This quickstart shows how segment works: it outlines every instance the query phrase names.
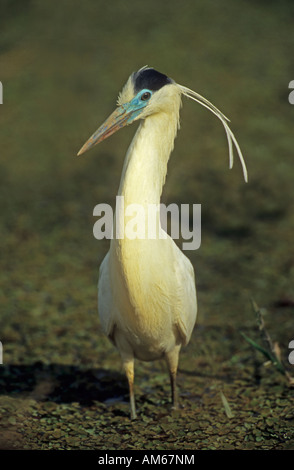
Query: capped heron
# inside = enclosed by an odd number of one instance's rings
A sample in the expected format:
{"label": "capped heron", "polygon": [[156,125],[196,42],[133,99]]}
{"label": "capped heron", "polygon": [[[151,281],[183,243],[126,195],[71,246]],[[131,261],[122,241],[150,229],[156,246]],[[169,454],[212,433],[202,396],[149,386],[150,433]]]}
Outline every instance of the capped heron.
{"label": "capped heron", "polygon": [[[194,271],[192,264],[175,243],[163,230],[160,225],[160,216],[158,210],[156,223],[158,228],[156,239],[143,239],[113,238],[110,243],[110,248],[100,266],[98,286],[98,307],[102,329],[119,351],[129,385],[130,407],[131,419],[136,418],[136,412],[134,392],[134,360],[151,361],[162,358],[166,360],[170,376],[173,406],[178,407],[176,380],[180,348],[189,342],[196,319],[197,307]],[[133,203],[140,204],[145,208],[150,204],[160,205],[160,199],[167,172],[167,166],[179,125],[179,113],[182,95],[192,99],[207,108],[221,120],[227,136],[229,147],[230,167],[233,163],[233,143],[236,148],[242,165],[245,180],[247,180],[247,170],[240,148],[227,123],[228,119],[209,101],[197,93],[176,83],[173,79],[149,67],[145,67],[131,74],[118,98],[118,107],[80,149],[78,156],[124,127],[140,119],[142,121],[126,154],[118,194],[124,197],[124,208]],[[116,221],[124,227],[127,217],[122,210],[114,216],[114,234]],[[148,225],[145,211],[141,217],[142,224]]]}

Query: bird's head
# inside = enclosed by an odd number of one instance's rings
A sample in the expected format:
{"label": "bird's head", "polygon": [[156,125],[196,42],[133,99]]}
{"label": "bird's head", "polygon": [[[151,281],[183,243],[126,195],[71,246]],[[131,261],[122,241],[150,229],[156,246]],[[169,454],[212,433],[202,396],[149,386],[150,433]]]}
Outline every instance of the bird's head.
{"label": "bird's head", "polygon": [[152,68],[145,67],[136,72],[132,73],[119,95],[117,102],[118,106],[115,110],[88,140],[77,154],[80,155],[108,137],[123,127],[132,123],[140,119],[144,119],[154,114],[161,112],[167,112],[173,107],[179,108],[181,100],[181,91],[178,85],[170,78]]}
{"label": "bird's head", "polygon": [[145,119],[152,115],[162,112],[167,113],[179,110],[182,95],[183,95],[195,101],[209,110],[222,122],[227,138],[229,147],[230,169],[233,165],[233,145],[236,149],[242,166],[245,181],[247,181],[247,171],[244,159],[236,138],[228,125],[228,118],[217,108],[209,101],[198,93],[184,86],[177,84],[174,80],[152,68],[146,66],[131,74],[118,98],[118,107],[88,140],[79,151],[79,156],[123,127],[132,123],[140,119]]}

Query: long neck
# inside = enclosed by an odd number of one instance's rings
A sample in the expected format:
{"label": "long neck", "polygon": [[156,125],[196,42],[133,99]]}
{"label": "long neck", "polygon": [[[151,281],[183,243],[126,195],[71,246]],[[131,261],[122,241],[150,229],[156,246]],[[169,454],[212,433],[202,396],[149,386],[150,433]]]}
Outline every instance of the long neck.
{"label": "long neck", "polygon": [[[129,148],[125,161],[118,194],[123,200],[123,207],[117,207],[114,219],[114,237],[111,241],[110,250],[110,271],[113,281],[124,297],[125,315],[129,315],[129,322],[133,321],[134,314],[144,319],[144,309],[151,303],[145,301],[145,293],[151,288],[154,272],[150,266],[162,251],[162,242],[166,241],[160,239],[161,230],[158,210],[154,218],[150,219],[148,213],[151,204],[158,206],[167,171],[167,163],[174,144],[174,140],[177,133],[180,102],[173,113],[159,113],[146,118],[139,128]],[[142,210],[135,215],[135,221],[128,211],[133,204],[139,205]],[[151,308],[148,319],[152,312],[157,312],[158,308]],[[157,235],[151,240],[149,236],[150,233]],[[139,235],[134,237],[132,229]]]}
{"label": "long neck", "polygon": [[179,106],[171,113],[160,113],[147,117],[140,126],[131,144],[127,154],[124,166],[119,189],[119,195],[124,197],[124,201],[125,205],[134,203],[143,205],[147,203],[159,204],[163,186],[164,185],[167,171],[167,164],[174,145],[174,140],[177,132],[179,116]]}

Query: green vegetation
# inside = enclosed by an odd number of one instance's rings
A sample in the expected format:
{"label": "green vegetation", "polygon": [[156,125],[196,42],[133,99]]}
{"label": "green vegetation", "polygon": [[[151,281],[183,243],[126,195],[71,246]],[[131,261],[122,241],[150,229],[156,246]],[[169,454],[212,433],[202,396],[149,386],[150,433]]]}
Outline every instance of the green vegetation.
{"label": "green vegetation", "polygon": [[[289,0],[244,2],[203,0],[178,2],[93,1],[61,0],[57,3],[32,0],[1,0],[0,75],[5,101],[0,107],[0,234],[1,238],[0,303],[0,340],[3,345],[3,363],[0,367],[0,448],[30,449],[294,449],[294,394],[286,375],[294,376],[293,367],[288,361],[289,342],[294,339],[294,253],[293,130],[294,106],[288,103],[288,84],[293,78],[293,3]],[[202,244],[199,250],[187,254],[195,266],[199,305],[198,322],[190,345],[182,351],[179,374],[179,388],[182,410],[170,412],[169,382],[164,363],[136,364],[136,390],[139,420],[129,421],[127,386],[116,351],[101,332],[97,311],[98,267],[108,248],[108,242],[93,239],[93,207],[100,202],[114,204],[125,153],[136,126],[123,130],[81,158],[75,156],[83,143],[114,108],[117,94],[131,72],[147,63],[208,98],[227,115],[248,164],[249,184],[244,184],[238,160],[229,172],[227,142],[220,122],[204,109],[186,99],[182,111],[182,125],[170,163],[162,202],[202,204]],[[250,299],[263,308],[268,335],[279,345],[280,360],[288,374],[282,374],[245,340],[244,335],[259,346],[260,334]]]}

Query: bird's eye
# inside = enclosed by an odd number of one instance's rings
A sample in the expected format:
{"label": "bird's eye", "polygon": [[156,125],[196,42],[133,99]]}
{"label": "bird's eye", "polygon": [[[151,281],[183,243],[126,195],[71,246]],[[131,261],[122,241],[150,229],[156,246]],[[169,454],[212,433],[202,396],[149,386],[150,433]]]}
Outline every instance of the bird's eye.
{"label": "bird's eye", "polygon": [[141,96],[141,100],[144,101],[146,101],[150,99],[151,95],[151,93],[149,92],[144,92]]}

